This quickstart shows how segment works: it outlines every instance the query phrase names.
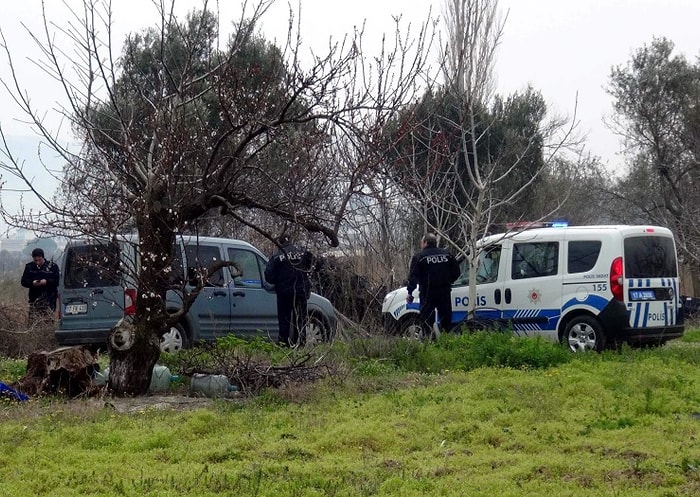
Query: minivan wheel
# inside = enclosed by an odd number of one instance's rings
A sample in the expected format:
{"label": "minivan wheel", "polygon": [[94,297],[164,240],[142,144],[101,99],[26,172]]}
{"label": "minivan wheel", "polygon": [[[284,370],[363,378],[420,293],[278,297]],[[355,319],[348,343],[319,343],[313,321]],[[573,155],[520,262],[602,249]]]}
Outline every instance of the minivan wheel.
{"label": "minivan wheel", "polygon": [[584,352],[592,350],[601,352],[605,345],[605,336],[601,325],[594,317],[588,316],[579,316],[573,318],[566,326],[563,339],[568,345],[569,349],[573,352]]}
{"label": "minivan wheel", "polygon": [[305,329],[305,338],[300,345],[313,345],[324,342],[329,342],[331,337],[328,327],[321,317],[314,314],[309,314]]}
{"label": "minivan wheel", "polygon": [[188,342],[186,332],[182,325],[176,324],[169,328],[169,330],[161,336],[160,345],[161,352],[175,353],[187,347]]}

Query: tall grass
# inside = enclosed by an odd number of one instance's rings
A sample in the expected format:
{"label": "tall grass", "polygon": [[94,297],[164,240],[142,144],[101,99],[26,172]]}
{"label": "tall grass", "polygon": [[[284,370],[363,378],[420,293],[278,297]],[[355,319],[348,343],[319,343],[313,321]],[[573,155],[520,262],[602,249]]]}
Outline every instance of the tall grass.
{"label": "tall grass", "polygon": [[[573,355],[555,344],[493,333],[444,337],[431,344],[381,338],[352,341],[318,349],[318,360],[331,360],[344,372],[313,384],[305,396],[299,396],[296,384],[273,390],[243,402],[218,401],[202,409],[179,411],[156,404],[128,412],[117,411],[118,399],[83,399],[66,403],[56,399],[36,399],[27,404],[0,404],[0,495],[25,496],[131,495],[158,496],[254,495],[259,496],[452,496],[477,495],[522,496],[562,495],[571,496],[688,497],[700,494],[700,357],[697,340],[681,341],[656,349],[624,349],[600,354]],[[12,361],[0,361],[0,379],[13,371]],[[209,356],[220,360],[221,354],[210,349]]]}

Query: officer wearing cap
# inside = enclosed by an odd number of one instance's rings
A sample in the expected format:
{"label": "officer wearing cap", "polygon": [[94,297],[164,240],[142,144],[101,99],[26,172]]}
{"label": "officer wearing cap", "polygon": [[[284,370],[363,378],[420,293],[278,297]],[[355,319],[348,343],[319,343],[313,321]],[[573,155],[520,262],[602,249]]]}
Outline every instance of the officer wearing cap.
{"label": "officer wearing cap", "polygon": [[304,345],[306,336],[304,332],[307,319],[307,302],[310,295],[311,285],[309,276],[314,264],[313,255],[305,248],[294,245],[287,235],[283,235],[276,240],[281,249],[269,259],[265,271],[265,277],[267,282],[275,285],[275,291],[277,295],[277,306],[279,330],[279,343],[284,346],[291,346]]}
{"label": "officer wearing cap", "polygon": [[418,285],[420,301],[420,318],[424,331],[424,336],[429,336],[435,320],[436,309],[442,330],[449,331],[452,325],[451,285],[459,276],[460,272],[459,265],[454,256],[445,249],[437,247],[437,238],[433,233],[428,233],[422,238],[421,245],[422,250],[413,256],[410,265],[409,276],[407,288],[408,294],[406,303],[413,303],[413,292]]}

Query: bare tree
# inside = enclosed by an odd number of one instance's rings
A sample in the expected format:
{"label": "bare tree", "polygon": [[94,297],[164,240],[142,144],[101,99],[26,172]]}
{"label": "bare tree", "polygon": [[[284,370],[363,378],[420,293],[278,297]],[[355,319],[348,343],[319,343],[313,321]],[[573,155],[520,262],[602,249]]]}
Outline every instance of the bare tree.
{"label": "bare tree", "polygon": [[629,171],[618,184],[614,193],[620,207],[616,213],[620,216],[633,216],[639,222],[651,222],[669,227],[673,230],[681,258],[691,270],[695,289],[700,283],[700,208],[697,200],[700,181],[700,113],[698,105],[700,98],[700,61],[691,62],[682,54],[674,54],[674,43],[664,38],[655,38],[652,42],[638,49],[627,64],[614,67],[611,71],[608,92],[614,99],[614,114],[610,123],[613,131],[625,141]]}
{"label": "bare tree", "polygon": [[[303,62],[300,29],[291,22],[286,47],[275,47],[256,33],[256,26],[273,0],[244,3],[233,33],[220,49],[218,17],[206,6],[181,20],[173,14],[175,2],[153,2],[160,17],[156,27],[128,36],[120,57],[116,55],[112,38],[112,13],[109,1],[84,0],[65,26],[52,26],[50,13],[44,10],[44,36],[32,36],[44,55],[36,64],[63,87],[68,105],[59,111],[70,123],[82,145],[79,150],[68,149],[44,123],[42,113],[33,107],[14,70],[12,80],[3,82],[43,138],[64,159],[63,195],[55,198],[40,197],[45,214],[31,217],[13,214],[6,205],[1,210],[8,224],[73,235],[116,234],[134,230],[138,235],[140,261],[135,321],[130,332],[133,346],[110,354],[110,389],[117,395],[145,393],[159,350],[159,336],[186,311],[188,299],[176,314],[165,309],[166,279],[176,234],[195,231],[201,218],[214,214],[225,215],[271,240],[279,224],[291,224],[324,237],[330,245],[338,245],[338,233],[348,205],[365,180],[367,160],[337,172],[332,166],[333,149],[340,140],[359,148],[379,134],[388,113],[403,106],[414,95],[416,78],[424,62],[421,31],[414,41],[403,39],[397,24],[395,46],[385,46],[379,55],[369,59],[363,51],[361,30],[330,46],[327,55],[314,54],[308,68]],[[32,189],[32,181],[9,151],[3,170],[20,178]],[[72,46],[58,46],[53,29],[71,40]],[[11,68],[14,55],[3,35],[2,45]],[[278,220],[277,224],[257,222],[267,215]]]}
{"label": "bare tree", "polygon": [[[444,16],[447,37],[440,66],[442,81],[434,80],[421,101],[405,109],[392,125],[393,152],[387,163],[387,173],[397,187],[401,187],[409,200],[405,205],[412,206],[423,221],[425,230],[434,232],[470,263],[468,317],[474,317],[476,298],[476,273],[479,251],[478,241],[496,225],[509,221],[518,221],[540,208],[534,201],[533,192],[544,179],[546,172],[554,170],[558,164],[554,159],[566,149],[573,149],[578,143],[574,141],[575,115],[570,123],[560,118],[548,118],[544,98],[531,87],[504,99],[495,95],[494,72],[497,51],[506,21],[499,14],[497,0],[445,0]],[[552,215],[567,198],[564,190],[551,203],[549,211],[539,215]],[[576,167],[568,170],[576,174]]]}

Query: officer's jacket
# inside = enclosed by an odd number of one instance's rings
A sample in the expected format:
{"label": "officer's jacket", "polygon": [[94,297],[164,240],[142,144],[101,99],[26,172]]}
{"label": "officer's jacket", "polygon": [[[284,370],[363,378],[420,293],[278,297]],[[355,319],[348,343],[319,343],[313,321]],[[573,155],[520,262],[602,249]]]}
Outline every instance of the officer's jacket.
{"label": "officer's jacket", "polygon": [[265,271],[265,278],[267,282],[275,285],[275,289],[277,293],[306,293],[310,292],[311,286],[309,275],[313,267],[313,254],[304,248],[287,243],[276,253],[269,259]]}
{"label": "officer's jacket", "polygon": [[420,252],[413,256],[410,266],[409,277],[407,288],[409,295],[413,292],[418,284],[421,295],[426,295],[433,291],[447,291],[453,282],[458,278],[460,273],[459,264],[451,253],[445,249],[431,246],[425,248]]}

